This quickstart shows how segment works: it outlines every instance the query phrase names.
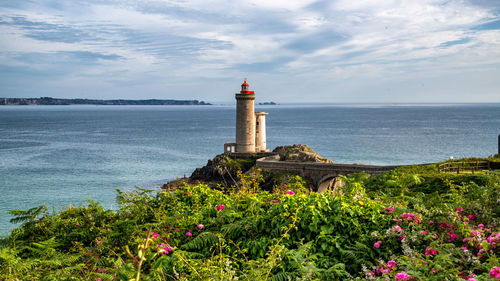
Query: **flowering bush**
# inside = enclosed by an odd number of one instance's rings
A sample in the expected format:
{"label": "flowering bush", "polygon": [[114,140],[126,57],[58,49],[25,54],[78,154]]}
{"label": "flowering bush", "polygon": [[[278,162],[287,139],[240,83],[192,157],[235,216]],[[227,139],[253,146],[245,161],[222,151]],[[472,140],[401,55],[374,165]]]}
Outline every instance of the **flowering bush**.
{"label": "flowering bush", "polygon": [[0,243],[0,276],[5,280],[75,279],[88,280],[170,280],[285,280],[289,279],[324,280],[364,279],[373,280],[492,280],[500,278],[498,252],[500,240],[498,203],[500,194],[498,181],[483,186],[474,184],[450,185],[447,191],[429,193],[413,192],[410,187],[420,180],[405,180],[393,179],[394,183],[387,184],[398,191],[370,189],[373,182],[382,183],[376,179],[364,183],[361,176],[348,177],[343,192],[306,193],[293,187],[278,187],[275,192],[255,191],[253,183],[237,192],[222,192],[203,185],[183,186],[176,190],[154,194],[150,191],[139,188],[133,193],[119,193],[120,209],[116,211],[106,210],[92,201],[86,207],[70,207],[56,214],[50,214],[42,207],[16,213],[25,217],[25,223]]}

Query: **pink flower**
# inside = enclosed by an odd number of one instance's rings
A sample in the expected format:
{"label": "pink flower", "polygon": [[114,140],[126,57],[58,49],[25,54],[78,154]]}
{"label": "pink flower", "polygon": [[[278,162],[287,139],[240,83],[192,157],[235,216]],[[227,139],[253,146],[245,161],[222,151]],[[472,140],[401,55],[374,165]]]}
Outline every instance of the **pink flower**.
{"label": "pink flower", "polygon": [[394,209],[393,207],[387,207],[389,208],[385,208],[384,207],[383,212],[386,212],[387,210],[387,214],[393,214],[391,213],[395,210]]}
{"label": "pink flower", "polygon": [[200,230],[204,228],[204,225],[200,224],[199,223],[198,227]]}
{"label": "pink flower", "polygon": [[468,216],[468,219],[471,220],[475,220],[477,217],[474,215],[472,214]]}
{"label": "pink flower", "polygon": [[387,262],[387,265],[389,269],[395,268],[397,265],[397,263],[393,260],[391,260]]}
{"label": "pink flower", "polygon": [[154,232],[151,232],[151,236],[150,237],[151,239],[158,238],[160,235]]}
{"label": "pink flower", "polygon": [[100,279],[99,277],[95,280],[100,281],[101,281],[101,277]]}
{"label": "pink flower", "polygon": [[286,193],[290,195],[294,195],[295,194],[294,191],[290,190],[289,189]]}
{"label": "pink flower", "polygon": [[403,230],[399,225],[395,225],[393,228],[396,232],[401,233],[403,232]]}
{"label": "pink flower", "polygon": [[217,211],[220,211],[224,209],[225,207],[225,206],[221,204],[217,206]]}
{"label": "pink flower", "polygon": [[439,228],[444,229],[448,228],[450,226],[445,222],[441,222],[439,226]]}
{"label": "pink flower", "polygon": [[457,212],[462,212],[465,210],[463,208],[457,207]]}
{"label": "pink flower", "polygon": [[398,281],[406,281],[411,280],[412,276],[411,276],[407,274],[403,271],[398,273],[397,273],[395,277],[395,280]]}
{"label": "pink flower", "polygon": [[467,281],[478,281],[474,278],[468,278]]}
{"label": "pink flower", "polygon": [[391,268],[390,270],[390,268],[385,268],[381,271],[384,273],[390,273]]}
{"label": "pink flower", "polygon": [[425,255],[427,256],[432,255],[436,255],[437,253],[438,252],[434,249],[433,248],[432,246],[428,246],[427,248],[426,246],[426,250]]}
{"label": "pink flower", "polygon": [[177,232],[181,230],[177,228],[173,229]]}
{"label": "pink flower", "polygon": [[437,270],[433,268],[432,267],[431,272],[434,274],[436,274],[440,271],[438,270]]}
{"label": "pink flower", "polygon": [[271,202],[276,203],[280,202],[277,200],[271,200]]}
{"label": "pink flower", "polygon": [[188,236],[192,236],[192,233],[188,232],[186,232],[187,237]]}
{"label": "pink flower", "polygon": [[423,230],[419,232],[421,233],[420,234],[424,235],[428,234],[428,232],[424,230]]}
{"label": "pink flower", "polygon": [[431,220],[429,220],[428,224],[433,224],[435,223]]}
{"label": "pink flower", "polygon": [[496,266],[495,266],[490,270],[489,274],[491,278],[500,279],[500,267]]}
{"label": "pink flower", "polygon": [[378,249],[379,248],[381,243],[382,243],[382,241],[378,241],[374,243],[373,246]]}
{"label": "pink flower", "polygon": [[173,248],[169,247],[171,246],[166,245],[163,243],[157,246],[157,247],[159,250],[159,254],[162,255],[168,255]]}
{"label": "pink flower", "polygon": [[478,227],[478,229],[482,230],[484,227],[484,225],[483,224],[479,224]]}
{"label": "pink flower", "polygon": [[449,236],[449,242],[451,242],[455,240],[458,240],[459,238],[456,234],[452,233],[450,233]]}

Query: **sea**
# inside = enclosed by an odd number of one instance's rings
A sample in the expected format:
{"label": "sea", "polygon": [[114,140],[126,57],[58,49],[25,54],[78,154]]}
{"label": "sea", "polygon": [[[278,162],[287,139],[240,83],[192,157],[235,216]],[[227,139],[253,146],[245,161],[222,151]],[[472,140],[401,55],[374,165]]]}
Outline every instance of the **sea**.
{"label": "sea", "polygon": [[[156,189],[164,183],[191,174],[193,170],[206,164],[208,160],[223,152],[223,143],[235,141],[235,105],[229,104],[205,106],[103,106],[81,105],[59,106],[0,106],[0,236],[7,235],[15,225],[11,224],[9,210],[24,210],[45,204],[51,210],[57,211],[71,205],[85,204],[88,199],[99,202],[107,209],[117,209],[116,190],[129,191],[137,187]],[[500,104],[292,104],[256,106],[256,111],[267,111],[267,144],[270,149],[281,145],[306,144],[322,156],[332,159],[335,163],[355,163],[384,165],[428,163],[463,157],[486,157],[497,153],[500,130]]]}

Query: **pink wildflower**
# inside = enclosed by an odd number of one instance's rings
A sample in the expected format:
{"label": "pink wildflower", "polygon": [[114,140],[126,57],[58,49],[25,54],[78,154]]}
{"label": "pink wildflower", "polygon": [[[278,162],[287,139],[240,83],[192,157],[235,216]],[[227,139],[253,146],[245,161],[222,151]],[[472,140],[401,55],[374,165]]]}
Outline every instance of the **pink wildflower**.
{"label": "pink wildflower", "polygon": [[433,224],[435,223],[431,220],[429,220],[428,224]]}
{"label": "pink wildflower", "polygon": [[159,250],[159,254],[162,255],[168,255],[173,248],[169,247],[171,246],[166,245],[163,243],[157,246],[157,247]]}
{"label": "pink wildflower", "polygon": [[177,232],[181,230],[178,228],[173,229]]}
{"label": "pink wildflower", "polygon": [[458,240],[459,238],[457,235],[452,232],[449,234],[449,242],[451,242],[455,240]]}
{"label": "pink wildflower", "polygon": [[384,273],[390,273],[391,268],[390,270],[390,268],[385,268],[381,271]]}
{"label": "pink wildflower", "polygon": [[220,211],[224,209],[225,207],[225,206],[221,204],[217,206],[217,211]]}
{"label": "pink wildflower", "polygon": [[395,225],[393,228],[396,232],[401,233],[403,232],[403,230],[399,225]]}
{"label": "pink wildflower", "polygon": [[289,189],[286,193],[290,195],[294,195],[295,194],[294,191],[290,190]]}
{"label": "pink wildflower", "polygon": [[500,267],[496,266],[495,266],[490,270],[489,274],[491,278],[500,279]]}
{"label": "pink wildflower", "polygon": [[482,234],[478,231],[470,231],[470,235],[473,236],[479,236]]}
{"label": "pink wildflower", "polygon": [[477,217],[473,214],[472,214],[468,216],[468,219],[471,220],[475,220]]}
{"label": "pink wildflower", "polygon": [[99,277],[95,280],[100,281],[101,281],[101,277],[100,279]]}
{"label": "pink wildflower", "polygon": [[387,265],[389,269],[395,268],[397,265],[397,263],[393,260],[391,260],[387,262]]}
{"label": "pink wildflower", "polygon": [[408,235],[404,234],[400,236],[399,239],[400,241],[406,238],[407,236]]}
{"label": "pink wildflower", "polygon": [[387,207],[389,208],[385,208],[384,207],[383,212],[386,212],[387,210],[387,214],[393,214],[391,213],[395,210],[394,209],[393,207]]}
{"label": "pink wildflower", "polygon": [[192,233],[188,232],[186,232],[187,237],[188,236],[192,236]]}
{"label": "pink wildflower", "polygon": [[420,234],[424,235],[428,234],[428,232],[424,230],[423,230],[419,232],[421,233]]}
{"label": "pink wildflower", "polygon": [[478,281],[474,278],[468,278],[467,281]]}
{"label": "pink wildflower", "polygon": [[271,200],[271,202],[276,203],[280,202],[277,200]]}
{"label": "pink wildflower", "polygon": [[437,270],[433,268],[432,267],[431,272],[434,274],[436,274],[440,271],[438,270]]}
{"label": "pink wildflower", "polygon": [[439,228],[444,229],[448,228],[450,226],[445,222],[441,222],[439,226]]}
{"label": "pink wildflower", "polygon": [[151,236],[150,237],[151,239],[158,238],[160,235],[154,232],[151,232]]}
{"label": "pink wildflower", "polygon": [[378,241],[374,243],[373,246],[378,249],[379,248],[381,243],[382,243],[382,241]]}
{"label": "pink wildflower", "polygon": [[478,229],[482,230],[484,227],[484,225],[483,224],[479,224],[478,227]]}
{"label": "pink wildflower", "polygon": [[203,224],[199,224],[198,227],[200,230],[204,228],[204,225]]}
{"label": "pink wildflower", "polygon": [[426,246],[426,250],[425,255],[427,256],[432,255],[436,255],[437,253],[438,252],[434,249],[433,248],[432,246],[428,246],[427,248]]}
{"label": "pink wildflower", "polygon": [[486,251],[482,248],[478,251],[477,256],[479,258],[481,258],[483,253]]}
{"label": "pink wildflower", "polygon": [[398,273],[397,273],[395,277],[395,280],[398,281],[406,281],[411,280],[412,276],[411,276],[407,274],[403,271]]}
{"label": "pink wildflower", "polygon": [[465,210],[463,208],[459,207],[457,207],[457,212],[462,212]]}

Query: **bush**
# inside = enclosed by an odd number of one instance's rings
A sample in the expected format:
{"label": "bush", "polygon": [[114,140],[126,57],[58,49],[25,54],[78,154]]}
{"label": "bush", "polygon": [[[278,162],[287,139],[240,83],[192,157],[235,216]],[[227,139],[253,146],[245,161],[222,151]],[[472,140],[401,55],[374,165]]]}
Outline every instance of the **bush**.
{"label": "bush", "polygon": [[[484,180],[445,181],[447,188],[433,190],[422,190],[422,184],[434,180],[430,175],[432,169],[413,174],[416,170],[399,170],[370,179],[364,184],[365,177],[359,174],[344,178],[345,185],[339,193],[307,193],[301,178],[287,177],[288,182],[273,191],[260,191],[256,187],[262,178],[258,170],[240,174],[240,187],[238,192],[223,192],[204,185],[184,185],[173,191],[155,193],[138,187],[133,193],[118,192],[118,202],[122,205],[118,211],[106,210],[90,200],[86,206],[70,207],[56,214],[48,214],[44,207],[14,212],[14,220],[25,221],[22,226],[12,231],[0,247],[0,276],[5,280],[256,280],[310,280],[379,279],[420,280],[451,280],[474,277],[478,280],[487,280],[493,267],[498,265],[499,223],[499,184],[495,177],[483,175]],[[375,188],[376,183],[383,188]]]}

